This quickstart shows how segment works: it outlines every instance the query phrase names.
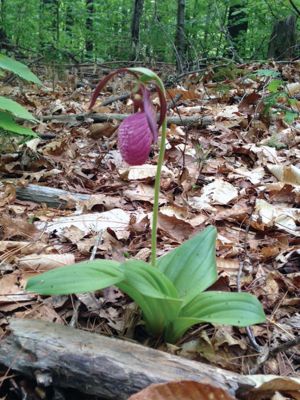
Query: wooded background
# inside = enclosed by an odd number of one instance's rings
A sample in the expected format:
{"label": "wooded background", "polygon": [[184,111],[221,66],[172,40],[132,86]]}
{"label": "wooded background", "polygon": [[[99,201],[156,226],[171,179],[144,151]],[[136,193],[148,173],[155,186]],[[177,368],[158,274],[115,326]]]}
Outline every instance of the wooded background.
{"label": "wooded background", "polygon": [[[46,62],[61,63],[71,61],[75,63],[85,61],[105,62],[110,61],[131,61],[176,63],[178,71],[189,70],[198,66],[203,60],[224,57],[239,62],[269,58],[282,59],[297,57],[299,53],[297,42],[297,29],[300,4],[300,0],[120,0],[0,0],[1,10],[0,49],[12,50],[17,48],[21,57],[42,59]],[[273,44],[279,39],[279,49]]]}

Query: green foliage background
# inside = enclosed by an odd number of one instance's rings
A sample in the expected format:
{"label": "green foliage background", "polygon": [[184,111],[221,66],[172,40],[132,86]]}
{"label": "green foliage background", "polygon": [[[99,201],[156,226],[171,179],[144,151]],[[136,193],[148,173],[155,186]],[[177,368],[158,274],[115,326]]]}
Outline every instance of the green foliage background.
{"label": "green foliage background", "polygon": [[[1,0],[1,14],[2,26],[9,40],[20,48],[26,56],[43,55],[58,62],[65,58],[69,52],[79,61],[90,59],[99,61],[120,60],[129,60],[131,56],[131,24],[134,0],[93,0],[91,18],[93,26],[87,24],[88,10],[88,0]],[[245,59],[266,59],[268,42],[274,22],[296,12],[288,0],[186,0],[185,27],[186,32],[187,54],[189,60],[197,60],[206,57],[226,56],[229,44],[226,35],[226,28],[229,6],[242,5],[239,22],[246,16],[248,23],[248,31],[240,36],[238,43],[238,52]],[[145,0],[141,24],[139,60],[175,62],[174,43],[177,13],[177,0]],[[88,39],[93,41],[93,52],[88,52],[85,46]],[[294,0],[295,6],[300,7],[300,0]]]}

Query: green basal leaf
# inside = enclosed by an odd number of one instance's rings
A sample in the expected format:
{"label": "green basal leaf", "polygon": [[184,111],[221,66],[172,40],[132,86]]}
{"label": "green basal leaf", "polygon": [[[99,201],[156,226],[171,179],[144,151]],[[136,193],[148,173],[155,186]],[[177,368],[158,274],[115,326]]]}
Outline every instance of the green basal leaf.
{"label": "green basal leaf", "polygon": [[110,260],[105,260],[99,259],[99,260],[84,262],[51,270],[29,279],[26,286],[26,290],[44,295],[58,295],[78,293],[88,292],[102,289],[117,284],[124,279],[124,274],[118,262]]}
{"label": "green basal leaf", "polygon": [[1,128],[7,131],[15,133],[20,135],[34,137],[38,137],[38,136],[35,132],[28,128],[17,124],[13,119],[10,113],[0,111],[0,128]]}
{"label": "green basal leaf", "polygon": [[170,321],[177,318],[182,302],[178,297],[177,290],[169,279],[157,269],[142,261],[136,260],[130,260],[121,265],[124,269],[124,281],[117,284],[119,288],[130,296],[139,306],[143,312],[143,316],[148,332],[156,336],[161,335]]}
{"label": "green basal leaf", "polygon": [[38,77],[30,71],[30,70],[27,66],[22,63],[17,61],[2,54],[0,54],[0,68],[14,73],[15,74],[19,76],[23,79],[40,85],[42,84]]}
{"label": "green basal leaf", "polygon": [[183,307],[180,311],[178,318],[171,322],[166,331],[166,339],[171,342],[176,340],[183,335],[185,331],[193,325],[197,323],[209,322],[215,324],[230,325],[242,327],[264,322],[265,320],[265,315],[261,304],[256,297],[247,293],[236,293],[216,292],[212,291],[200,294]]}
{"label": "green basal leaf", "polygon": [[37,121],[37,119],[29,112],[22,106],[16,102],[10,99],[0,96],[0,110],[7,111],[14,115],[15,117],[31,121]]}
{"label": "green basal leaf", "polygon": [[198,294],[205,290],[215,282],[217,278],[217,272],[215,252],[215,244],[217,231],[214,227],[210,226],[198,234],[167,254],[157,260],[158,269],[161,271],[171,280],[178,291],[179,297],[184,299],[184,304]]}

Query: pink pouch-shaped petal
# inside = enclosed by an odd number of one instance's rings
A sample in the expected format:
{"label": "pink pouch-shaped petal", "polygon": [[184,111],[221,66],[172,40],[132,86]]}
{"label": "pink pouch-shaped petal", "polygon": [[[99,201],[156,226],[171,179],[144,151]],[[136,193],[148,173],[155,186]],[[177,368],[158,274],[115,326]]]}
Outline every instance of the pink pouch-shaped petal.
{"label": "pink pouch-shaped petal", "polygon": [[147,118],[144,112],[138,112],[126,118],[120,125],[118,131],[118,146],[121,153],[123,159],[130,165],[140,165],[144,164],[147,160],[149,156],[151,149],[151,145],[153,141],[153,135],[149,127]]}
{"label": "pink pouch-shaped petal", "polygon": [[158,138],[158,131],[156,119],[156,113],[155,113],[153,105],[150,98],[150,91],[146,89],[142,89],[143,97],[143,106],[151,132],[152,132],[153,138],[154,143],[156,143]]}

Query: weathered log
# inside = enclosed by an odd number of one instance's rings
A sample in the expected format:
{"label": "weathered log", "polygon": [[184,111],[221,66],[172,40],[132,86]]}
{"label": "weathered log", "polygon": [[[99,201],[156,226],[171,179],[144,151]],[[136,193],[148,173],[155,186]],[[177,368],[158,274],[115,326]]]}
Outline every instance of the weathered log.
{"label": "weathered log", "polygon": [[89,199],[91,196],[87,194],[82,194],[70,192],[60,189],[53,188],[44,186],[30,184],[25,187],[16,187],[16,196],[18,200],[32,201],[38,203],[45,203],[51,207],[65,207],[68,201],[74,200],[74,202],[90,200]]}
{"label": "weathered log", "polygon": [[126,341],[43,321],[13,319],[10,323],[10,333],[1,341],[0,352],[0,364],[33,378],[40,372],[44,372],[51,376],[54,386],[62,388],[72,388],[87,394],[95,395],[109,399],[125,400],[132,394],[137,392],[150,384],[178,380],[210,381],[234,394],[243,387],[252,387],[253,383],[250,378],[198,362],[193,361]]}
{"label": "weathered log", "polygon": [[[121,121],[128,117],[131,114],[99,113],[84,113],[80,114],[54,115],[48,115],[39,118],[43,121],[51,121],[63,123],[68,123],[76,121],[84,121],[87,119],[91,119],[95,122],[105,122],[113,120]],[[176,116],[172,116],[168,117],[167,122],[168,124],[172,124],[186,126],[195,126],[206,127],[214,122],[213,116],[205,116],[197,115],[195,116],[182,116],[180,117]]]}

